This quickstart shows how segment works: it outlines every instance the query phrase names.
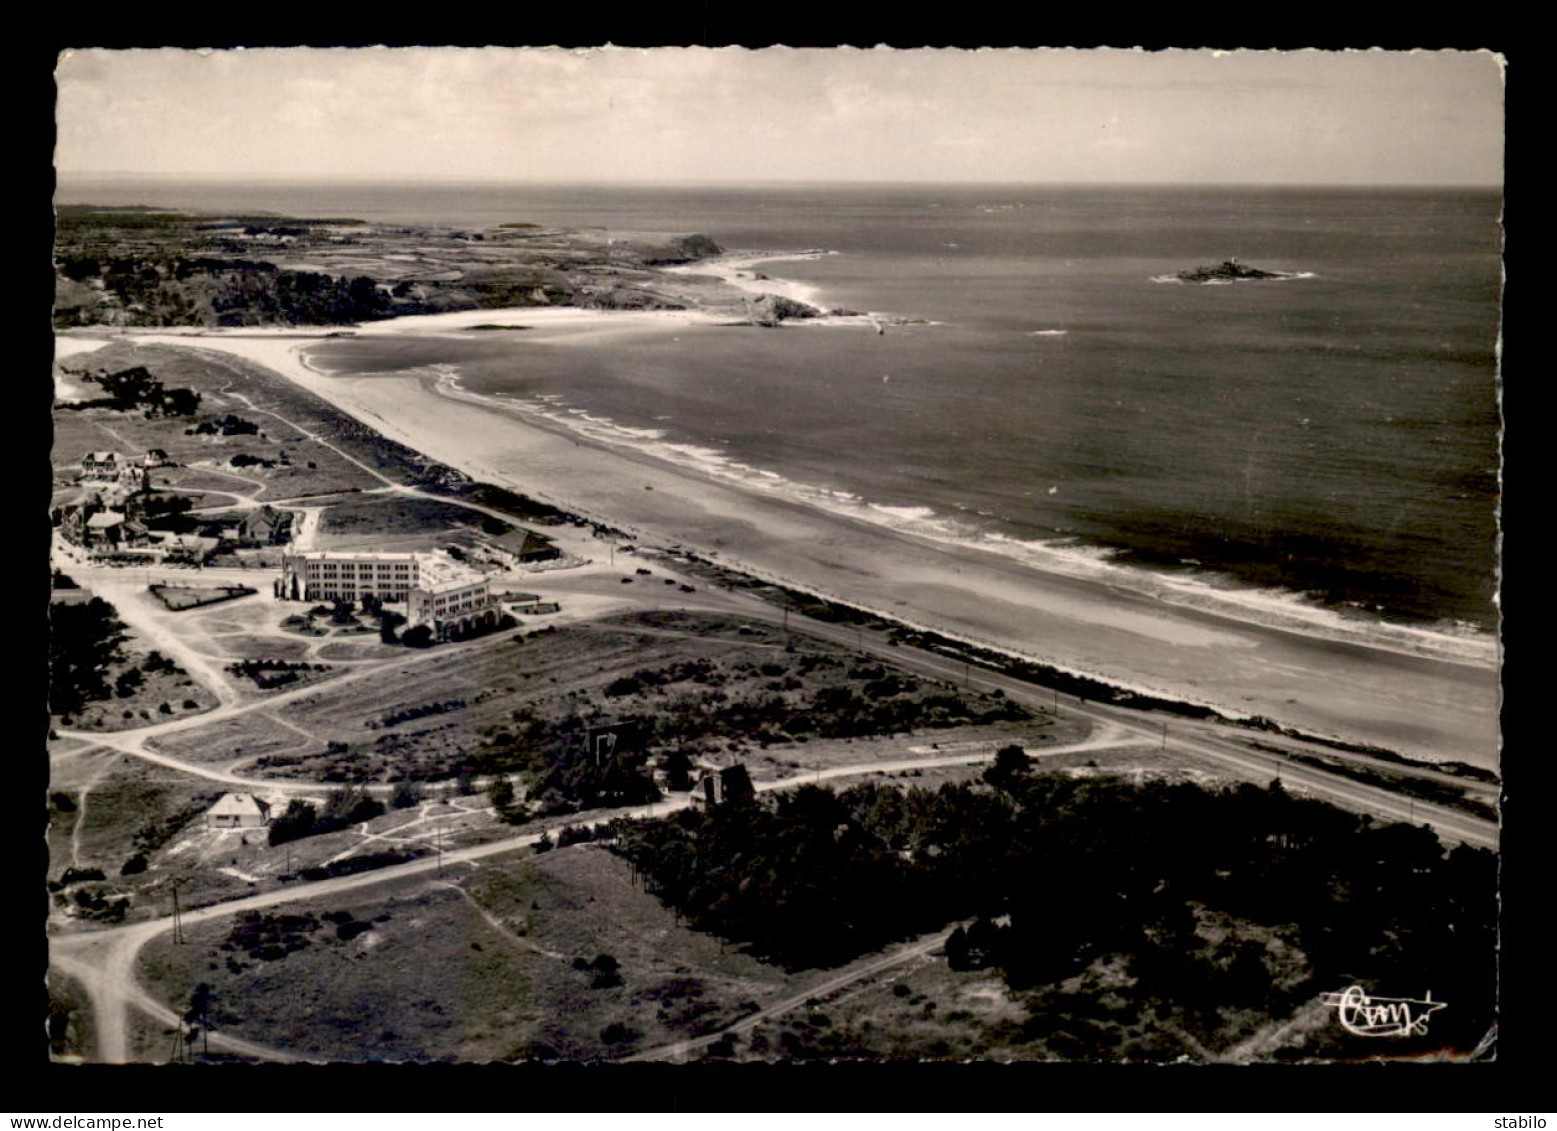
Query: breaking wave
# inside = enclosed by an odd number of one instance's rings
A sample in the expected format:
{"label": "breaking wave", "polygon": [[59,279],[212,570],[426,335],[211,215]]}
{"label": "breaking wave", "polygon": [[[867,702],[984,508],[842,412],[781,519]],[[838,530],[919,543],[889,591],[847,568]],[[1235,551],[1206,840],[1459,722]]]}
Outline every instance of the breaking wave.
{"label": "breaking wave", "polygon": [[839,516],[941,544],[994,555],[1043,572],[1092,581],[1175,606],[1324,639],[1455,662],[1491,666],[1497,663],[1497,640],[1492,634],[1461,621],[1426,627],[1394,623],[1362,610],[1339,610],[1298,591],[1250,586],[1189,561],[1183,571],[1163,571],[1117,561],[1119,550],[1066,537],[1023,539],[996,528],[999,518],[979,511],[951,517],[925,505],[893,505],[871,501],[849,491],[798,482],[774,471],[745,464],[717,448],[671,439],[667,430],[629,426],[566,404],[555,394],[529,398],[505,394],[478,395],[461,388],[456,366],[435,365],[439,393],[511,411],[533,422],[559,426],[584,439],[606,446],[624,448],[745,489],[809,505]]}

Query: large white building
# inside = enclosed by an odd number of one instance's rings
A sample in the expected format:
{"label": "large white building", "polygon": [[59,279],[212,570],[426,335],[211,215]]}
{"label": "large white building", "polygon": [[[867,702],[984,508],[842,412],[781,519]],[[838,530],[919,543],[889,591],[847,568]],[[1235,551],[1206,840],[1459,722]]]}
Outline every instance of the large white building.
{"label": "large white building", "polygon": [[405,603],[408,628],[428,624],[441,638],[454,631],[494,625],[501,615],[497,600],[491,595],[488,577],[460,565],[444,553],[378,553],[347,551],[317,551],[283,555],[281,596],[288,599],[307,601],[360,601],[369,595],[383,602]]}
{"label": "large white building", "polygon": [[433,556],[408,553],[385,553],[319,551],[283,555],[283,597],[307,601],[359,600],[370,595],[386,601],[405,601],[409,593],[419,582],[422,558]]}

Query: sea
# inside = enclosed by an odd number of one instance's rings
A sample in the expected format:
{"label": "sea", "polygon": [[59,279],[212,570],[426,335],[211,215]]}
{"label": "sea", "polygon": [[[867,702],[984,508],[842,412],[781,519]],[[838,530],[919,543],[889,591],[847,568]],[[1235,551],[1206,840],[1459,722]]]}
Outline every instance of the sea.
{"label": "sea", "polygon": [[[309,355],[329,370],[357,374],[429,366],[472,393],[513,404],[591,436],[818,507],[1232,616],[1365,631],[1374,625],[1454,648],[1495,640],[1498,624],[1500,192],[1474,189],[959,184],[668,186],[62,181],[58,200],[467,226],[513,222],[708,235],[727,250],[775,255],[752,269],[804,285],[817,304],[875,314],[877,324],[712,328],[611,337],[587,348],[524,342],[522,335],[427,339],[390,357],[367,341],[334,343]],[[1176,281],[1177,271],[1231,259],[1288,277],[1204,285]]]}

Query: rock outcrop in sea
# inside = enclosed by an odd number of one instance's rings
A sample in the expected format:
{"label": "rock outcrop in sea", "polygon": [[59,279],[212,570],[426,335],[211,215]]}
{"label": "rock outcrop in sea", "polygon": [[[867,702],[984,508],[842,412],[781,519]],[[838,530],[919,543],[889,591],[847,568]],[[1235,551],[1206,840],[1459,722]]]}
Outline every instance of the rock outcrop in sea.
{"label": "rock outcrop in sea", "polygon": [[1266,271],[1246,266],[1238,262],[1237,258],[1231,258],[1217,266],[1200,266],[1178,272],[1176,278],[1184,282],[1203,283],[1209,282],[1266,279],[1291,277],[1287,273]]}

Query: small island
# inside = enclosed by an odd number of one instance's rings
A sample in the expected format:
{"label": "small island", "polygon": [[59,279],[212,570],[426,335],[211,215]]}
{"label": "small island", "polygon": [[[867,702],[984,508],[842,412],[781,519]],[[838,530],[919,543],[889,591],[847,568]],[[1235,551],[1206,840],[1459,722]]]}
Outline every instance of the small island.
{"label": "small island", "polygon": [[1182,282],[1199,283],[1286,278],[1295,277],[1292,273],[1266,271],[1246,266],[1238,262],[1237,258],[1230,258],[1219,265],[1213,266],[1199,266],[1179,272],[1174,277]]}

